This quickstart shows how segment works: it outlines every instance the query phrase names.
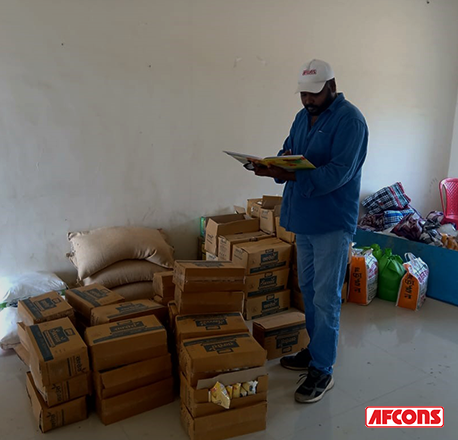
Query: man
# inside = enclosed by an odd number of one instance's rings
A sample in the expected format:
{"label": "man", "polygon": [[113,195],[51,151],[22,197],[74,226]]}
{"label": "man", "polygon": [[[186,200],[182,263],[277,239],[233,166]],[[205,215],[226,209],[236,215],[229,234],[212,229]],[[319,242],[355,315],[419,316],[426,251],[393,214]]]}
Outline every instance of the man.
{"label": "man", "polygon": [[313,170],[300,170],[289,172],[275,166],[267,167],[254,164],[255,175],[274,178],[277,183],[286,183],[281,213],[281,225],[289,231],[296,233],[299,284],[303,295],[306,318],[306,327],[310,337],[309,347],[294,356],[288,356],[281,359],[281,364],[284,368],[307,371],[305,379],[295,393],[296,402],[311,403],[318,401],[334,384],[332,373],[336,357],[340,319],[341,291],[345,275],[349,248],[357,223],[362,168],[367,152],[368,130],[364,117],[358,109],[345,99],[344,94],[336,92],[336,83],[331,65],[319,60],[312,60],[301,67],[297,89],[304,107],[296,116],[289,135],[279,155],[302,155],[317,167]]}

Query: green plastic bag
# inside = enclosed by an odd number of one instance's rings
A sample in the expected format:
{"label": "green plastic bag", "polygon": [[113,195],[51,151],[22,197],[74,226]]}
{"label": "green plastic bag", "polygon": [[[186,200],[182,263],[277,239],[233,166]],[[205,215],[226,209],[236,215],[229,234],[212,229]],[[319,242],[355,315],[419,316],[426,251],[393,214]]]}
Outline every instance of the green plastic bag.
{"label": "green plastic bag", "polygon": [[392,255],[392,250],[387,248],[379,260],[379,268],[378,289],[377,296],[382,299],[389,301],[396,302],[401,281],[406,272],[406,270],[403,265],[403,261],[401,257],[397,255]]}

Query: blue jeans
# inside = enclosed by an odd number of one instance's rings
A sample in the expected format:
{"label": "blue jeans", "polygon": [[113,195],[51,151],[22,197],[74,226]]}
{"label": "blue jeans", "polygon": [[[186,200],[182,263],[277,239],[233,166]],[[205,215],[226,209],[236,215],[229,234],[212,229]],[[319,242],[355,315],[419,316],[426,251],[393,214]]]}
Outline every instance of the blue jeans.
{"label": "blue jeans", "polygon": [[303,296],[306,316],[306,327],[310,338],[309,349],[312,359],[311,366],[327,374],[332,374],[334,364],[336,359],[340,319],[341,301],[341,291],[344,281],[348,257],[349,246],[353,235],[344,231],[336,231],[331,233],[312,235],[296,235],[299,285]]}

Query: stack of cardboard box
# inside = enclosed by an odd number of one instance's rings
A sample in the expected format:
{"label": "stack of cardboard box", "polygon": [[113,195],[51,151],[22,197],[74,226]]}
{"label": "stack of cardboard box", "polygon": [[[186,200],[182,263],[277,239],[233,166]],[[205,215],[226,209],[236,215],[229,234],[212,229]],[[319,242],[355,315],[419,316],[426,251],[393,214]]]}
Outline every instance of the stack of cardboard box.
{"label": "stack of cardboard box", "polygon": [[167,306],[170,301],[174,300],[175,287],[173,283],[173,272],[171,269],[170,271],[160,272],[154,274],[153,282],[154,300],[158,303]]}
{"label": "stack of cardboard box", "polygon": [[[181,421],[191,440],[221,440],[266,429],[267,399],[267,374],[263,367],[266,357],[266,352],[242,326],[244,320],[239,316],[227,316],[223,317],[204,318],[208,331],[201,324],[201,317],[177,319],[177,332],[183,338],[203,333],[203,336],[192,339],[183,339],[180,346],[180,367]],[[219,405],[215,390],[218,386],[226,396],[226,407]],[[232,334],[217,334],[209,336],[220,325],[220,332],[239,329],[242,331]],[[232,322],[222,326],[223,321]],[[214,400],[208,397],[214,395]]]}
{"label": "stack of cardboard box", "polygon": [[230,262],[183,260],[175,262],[173,281],[175,285],[175,302],[179,314],[192,314],[238,312],[243,312],[244,302],[244,296],[243,292],[245,275],[245,269]]}
{"label": "stack of cardboard box", "polygon": [[290,307],[290,292],[287,288],[287,283],[291,254],[291,245],[275,238],[268,238],[260,241],[237,244],[233,245],[233,262],[244,267],[246,272],[245,293],[245,316],[247,320],[285,311]]}
{"label": "stack of cardboard box", "polygon": [[45,432],[66,425],[83,420],[87,417],[87,407],[86,396],[91,393],[91,381],[87,346],[77,332],[71,320],[74,316],[72,307],[56,292],[50,292],[18,303],[19,318],[23,321],[18,323],[18,332],[21,343],[24,348],[30,370],[27,374],[27,390],[31,403],[33,412],[41,431]]}
{"label": "stack of cardboard box", "polygon": [[154,315],[149,315],[86,328],[85,340],[88,345],[94,377],[97,413],[104,424],[110,424],[169,403],[174,400],[172,371],[171,360],[167,344],[167,334],[164,327]]}

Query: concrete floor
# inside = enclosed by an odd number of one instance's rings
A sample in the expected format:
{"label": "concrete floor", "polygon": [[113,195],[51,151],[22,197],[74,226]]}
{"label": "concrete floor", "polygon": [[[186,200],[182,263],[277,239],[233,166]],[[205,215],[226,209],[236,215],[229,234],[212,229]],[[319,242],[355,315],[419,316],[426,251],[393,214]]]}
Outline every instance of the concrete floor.
{"label": "concrete floor", "polygon": [[[362,439],[458,439],[458,308],[429,299],[420,311],[414,312],[397,308],[391,303],[377,300],[367,307],[347,304],[343,306],[340,348],[334,376],[336,385],[320,402],[310,405],[301,405],[294,402],[293,396],[299,374],[281,369],[277,360],[268,362],[270,378],[268,421],[268,431],[238,438],[245,440]],[[106,427],[92,414],[88,420],[47,433],[47,439],[86,440],[138,440],[142,439],[179,440],[187,438],[180,425],[178,399],[175,403]],[[0,351],[0,440],[25,440],[43,438],[33,418],[25,389],[25,367],[15,354]],[[365,407],[370,406],[396,406],[443,406],[445,423],[442,429],[369,429],[365,427]]]}

